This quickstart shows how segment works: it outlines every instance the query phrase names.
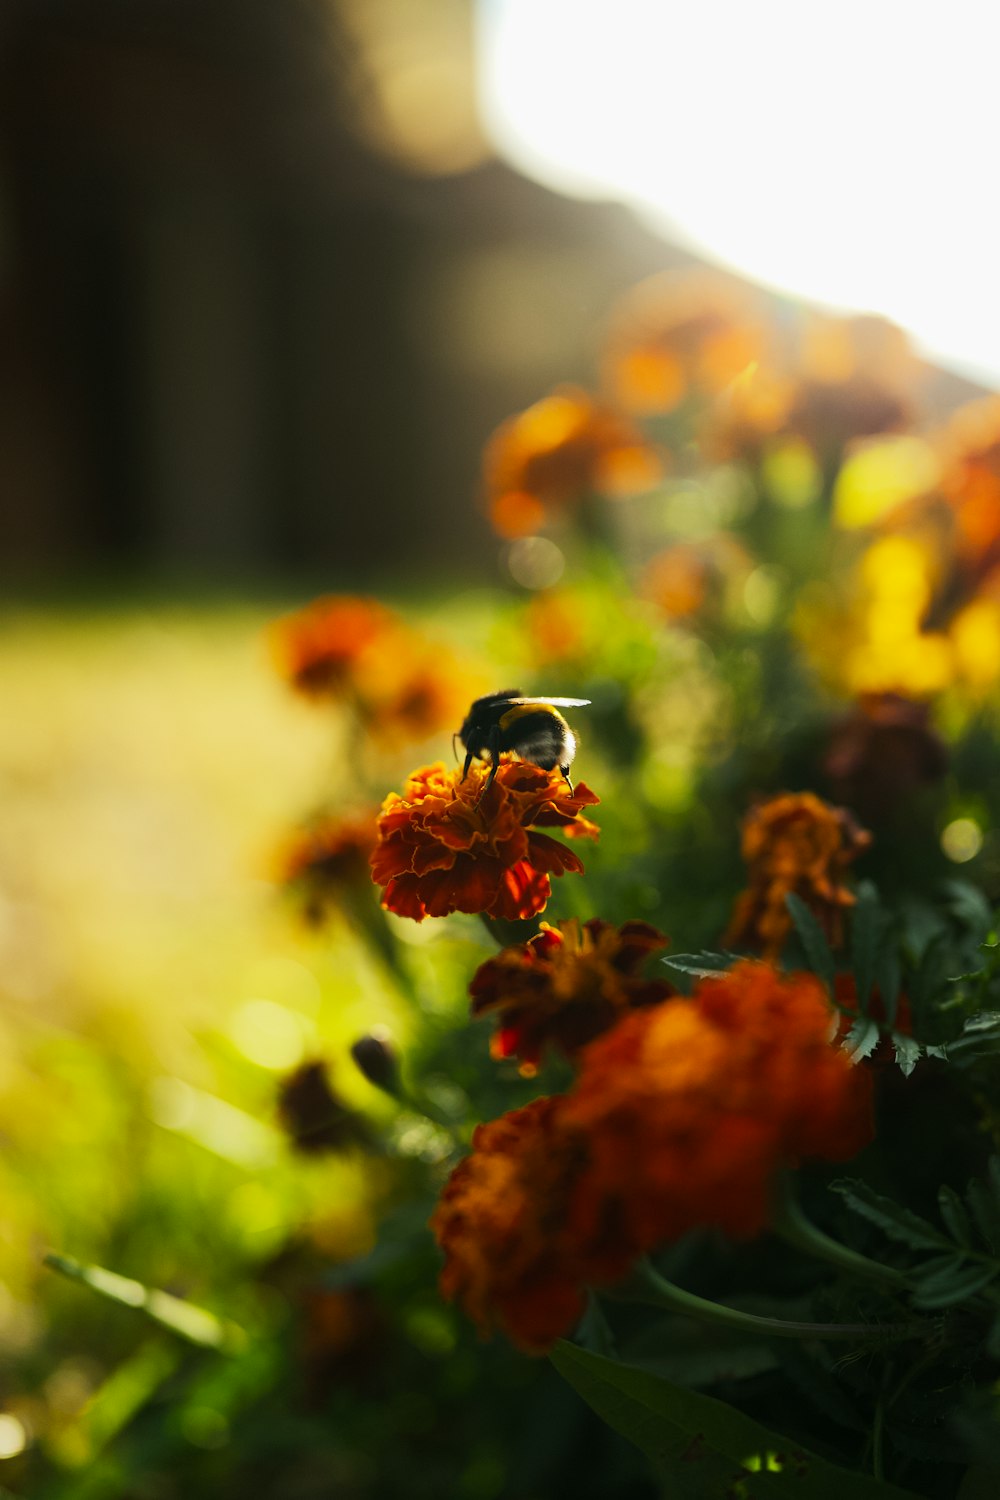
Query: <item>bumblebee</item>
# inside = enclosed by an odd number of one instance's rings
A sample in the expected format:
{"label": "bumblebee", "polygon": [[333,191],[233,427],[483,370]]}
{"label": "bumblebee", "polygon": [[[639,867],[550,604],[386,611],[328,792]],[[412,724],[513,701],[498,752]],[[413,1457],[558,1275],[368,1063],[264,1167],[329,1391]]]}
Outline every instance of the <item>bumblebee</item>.
{"label": "bumblebee", "polygon": [[462,773],[464,780],[474,758],[490,758],[491,768],[483,793],[488,790],[497,774],[502,753],[511,752],[547,771],[558,766],[572,794],[569,769],[576,751],[576,737],[558,709],[562,707],[586,706],[591,700],[571,698],[526,698],[514,689],[486,695],[475,700],[456,737],[467,751]]}

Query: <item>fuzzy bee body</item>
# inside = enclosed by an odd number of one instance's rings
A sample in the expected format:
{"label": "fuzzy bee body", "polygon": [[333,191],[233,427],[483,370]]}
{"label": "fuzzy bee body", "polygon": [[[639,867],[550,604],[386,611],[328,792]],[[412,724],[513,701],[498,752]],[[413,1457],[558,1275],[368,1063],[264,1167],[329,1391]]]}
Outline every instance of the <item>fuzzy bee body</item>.
{"label": "fuzzy bee body", "polygon": [[473,759],[489,759],[492,765],[484,791],[488,789],[497,773],[502,753],[511,752],[547,771],[558,766],[572,793],[569,769],[576,752],[576,737],[558,708],[570,706],[586,706],[591,700],[563,698],[525,698],[516,689],[487,695],[474,701],[457,736],[467,751],[462,774],[464,780]]}

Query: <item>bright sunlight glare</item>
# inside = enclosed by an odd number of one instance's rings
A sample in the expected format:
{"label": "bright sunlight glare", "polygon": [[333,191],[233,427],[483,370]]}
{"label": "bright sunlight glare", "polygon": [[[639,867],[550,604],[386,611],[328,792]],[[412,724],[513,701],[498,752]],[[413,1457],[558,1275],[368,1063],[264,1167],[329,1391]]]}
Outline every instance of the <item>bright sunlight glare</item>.
{"label": "bright sunlight glare", "polygon": [[909,0],[846,0],[832,9],[790,0],[685,0],[480,0],[480,94],[485,123],[500,151],[523,170],[565,193],[626,200],[666,234],[762,283],[841,309],[882,313],[906,327],[926,351],[971,375],[1000,376],[1000,219],[992,189],[996,124],[995,68],[1000,12],[984,0],[958,0],[946,9]]}

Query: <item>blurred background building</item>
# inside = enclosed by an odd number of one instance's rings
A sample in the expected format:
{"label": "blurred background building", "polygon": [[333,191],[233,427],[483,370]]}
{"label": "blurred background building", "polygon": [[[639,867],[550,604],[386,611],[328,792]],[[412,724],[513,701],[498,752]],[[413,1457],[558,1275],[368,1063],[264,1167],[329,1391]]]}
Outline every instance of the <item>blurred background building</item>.
{"label": "blurred background building", "polygon": [[476,119],[471,0],[66,0],[7,0],[0,19],[0,569],[8,580],[34,581],[96,571],[105,577],[167,576],[231,582],[278,571],[336,584],[423,569],[489,570],[493,553],[477,503],[479,451],[492,426],[558,380],[586,375],[590,342],[613,293],[672,259],[661,240],[620,206],[570,201],[496,161]]}
{"label": "blurred background building", "polygon": [[25,584],[95,575],[106,580],[199,579],[212,585],[280,575],[335,586],[415,573],[490,575],[494,552],[477,502],[479,453],[491,428],[559,381],[590,378],[591,345],[614,295],[644,275],[692,258],[618,203],[569,199],[497,160],[477,109],[475,0],[7,0],[0,14],[0,577]]}

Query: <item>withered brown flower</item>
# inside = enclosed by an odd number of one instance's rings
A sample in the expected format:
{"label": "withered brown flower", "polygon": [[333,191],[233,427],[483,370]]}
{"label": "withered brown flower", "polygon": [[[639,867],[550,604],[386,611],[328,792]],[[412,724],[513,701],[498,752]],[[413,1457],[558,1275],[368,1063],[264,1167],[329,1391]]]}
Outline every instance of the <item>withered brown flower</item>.
{"label": "withered brown flower", "polygon": [[653,927],[641,921],[627,922],[620,927],[596,918],[581,924],[574,919],[552,926],[544,922],[540,933],[523,944],[505,949],[479,967],[470,984],[472,1016],[493,1015],[498,1023],[490,1048],[498,1058],[517,1057],[526,1076],[535,1073],[544,1046],[551,1044],[571,1057],[631,1008],[657,1003],[674,992],[666,979],[644,978],[642,970],[649,957],[667,946],[667,939]]}

